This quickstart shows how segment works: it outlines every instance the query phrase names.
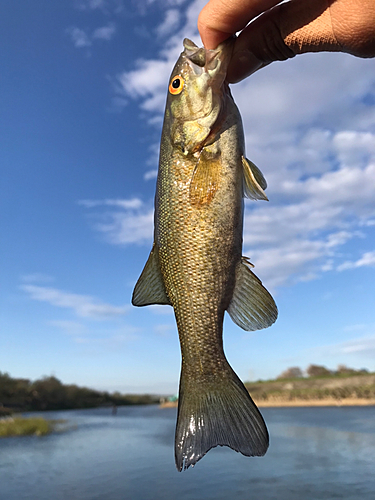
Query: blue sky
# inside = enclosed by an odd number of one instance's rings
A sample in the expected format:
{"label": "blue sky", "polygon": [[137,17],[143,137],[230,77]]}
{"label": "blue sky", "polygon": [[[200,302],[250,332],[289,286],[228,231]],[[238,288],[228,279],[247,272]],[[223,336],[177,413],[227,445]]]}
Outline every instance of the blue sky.
{"label": "blue sky", "polygon": [[[186,35],[199,43],[195,22],[204,1],[172,0],[43,0],[34,2],[3,0],[0,27],[1,198],[0,297],[0,371],[31,379],[53,374],[64,382],[126,392],[177,392],[180,361],[179,344],[171,307],[133,308],[130,304],[132,289],[148,256],[152,244],[153,205],[162,117],[169,75]],[[340,363],[375,371],[375,81],[374,60],[360,60],[344,54],[311,54],[267,67],[232,89],[244,121],[248,157],[257,164],[267,178],[269,203],[246,202],[244,252],[255,265],[255,272],[275,297],[280,312],[274,327],[247,334],[225,318],[224,339],[228,359],[243,380],[275,377],[290,365],[305,368],[310,362],[334,368]]]}

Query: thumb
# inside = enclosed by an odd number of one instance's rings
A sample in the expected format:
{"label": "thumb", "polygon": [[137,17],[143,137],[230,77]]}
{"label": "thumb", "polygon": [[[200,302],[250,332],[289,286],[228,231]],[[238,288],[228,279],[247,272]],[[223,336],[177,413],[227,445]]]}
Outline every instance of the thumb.
{"label": "thumb", "polygon": [[241,33],[236,43],[227,76],[228,82],[235,83],[272,62],[285,60],[299,54],[307,52],[334,51],[345,52],[362,57],[375,57],[375,2],[371,0],[292,0],[286,3],[281,4],[259,17]]}

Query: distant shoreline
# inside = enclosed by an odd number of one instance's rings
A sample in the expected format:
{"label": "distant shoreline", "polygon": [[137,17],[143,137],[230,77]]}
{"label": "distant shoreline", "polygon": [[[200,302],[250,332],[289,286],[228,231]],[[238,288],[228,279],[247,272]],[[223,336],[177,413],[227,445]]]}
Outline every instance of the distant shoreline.
{"label": "distant shoreline", "polygon": [[[326,399],[294,400],[267,401],[263,400],[254,400],[255,404],[260,408],[267,407],[326,407],[356,406],[375,406],[375,399],[355,398],[346,398],[340,399],[328,398]],[[164,402],[159,405],[160,408],[175,408],[178,406],[178,402]]]}
{"label": "distant shoreline", "polygon": [[375,399],[355,398],[346,398],[340,399],[329,398],[325,399],[298,400],[270,401],[254,401],[258,407],[323,407],[328,406],[332,407],[351,406],[375,406]]}

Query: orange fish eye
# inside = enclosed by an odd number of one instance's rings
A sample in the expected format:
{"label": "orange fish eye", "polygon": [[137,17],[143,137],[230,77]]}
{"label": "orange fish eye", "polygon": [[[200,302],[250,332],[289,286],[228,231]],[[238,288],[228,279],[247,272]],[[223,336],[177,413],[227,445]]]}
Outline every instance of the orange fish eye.
{"label": "orange fish eye", "polygon": [[169,86],[169,92],[173,95],[178,95],[182,90],[184,86],[184,81],[182,77],[180,76],[176,76],[172,78],[172,79]]}

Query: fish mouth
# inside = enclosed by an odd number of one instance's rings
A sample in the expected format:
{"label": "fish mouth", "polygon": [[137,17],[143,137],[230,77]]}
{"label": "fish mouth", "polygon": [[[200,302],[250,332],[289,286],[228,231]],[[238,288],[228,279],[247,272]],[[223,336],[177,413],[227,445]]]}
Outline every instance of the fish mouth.
{"label": "fish mouth", "polygon": [[233,49],[234,41],[235,37],[231,37],[222,43],[214,50],[208,50],[203,47],[199,47],[193,42],[186,37],[183,42],[184,49],[183,53],[190,65],[196,75],[200,75],[207,72],[211,78],[216,77],[220,75],[224,81],[227,69]]}

